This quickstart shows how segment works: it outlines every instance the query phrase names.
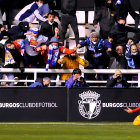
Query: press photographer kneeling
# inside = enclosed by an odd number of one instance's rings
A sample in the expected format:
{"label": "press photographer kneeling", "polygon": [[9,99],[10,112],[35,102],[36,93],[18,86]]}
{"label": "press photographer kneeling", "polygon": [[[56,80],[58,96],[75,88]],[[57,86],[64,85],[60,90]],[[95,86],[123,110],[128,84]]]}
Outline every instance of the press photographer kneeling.
{"label": "press photographer kneeling", "polygon": [[116,70],[114,75],[110,76],[107,81],[106,87],[111,87],[120,88],[129,87],[129,85],[125,77],[123,76],[122,75],[121,71],[120,70]]}
{"label": "press photographer kneeling", "polygon": [[82,72],[81,71],[79,68],[77,68],[73,70],[72,75],[69,79],[68,78],[65,85],[67,88],[76,87],[88,87],[88,86],[84,79],[81,75]]}

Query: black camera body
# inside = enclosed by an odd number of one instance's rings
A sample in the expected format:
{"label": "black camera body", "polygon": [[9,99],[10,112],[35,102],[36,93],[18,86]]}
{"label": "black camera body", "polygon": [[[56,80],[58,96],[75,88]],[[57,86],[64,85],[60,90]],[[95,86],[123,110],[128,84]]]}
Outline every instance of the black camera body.
{"label": "black camera body", "polygon": [[84,81],[84,78],[82,76],[78,76],[77,79],[81,80],[79,81]]}
{"label": "black camera body", "polygon": [[116,80],[119,81],[123,80],[122,79],[122,76],[120,75],[115,75],[117,76]]}

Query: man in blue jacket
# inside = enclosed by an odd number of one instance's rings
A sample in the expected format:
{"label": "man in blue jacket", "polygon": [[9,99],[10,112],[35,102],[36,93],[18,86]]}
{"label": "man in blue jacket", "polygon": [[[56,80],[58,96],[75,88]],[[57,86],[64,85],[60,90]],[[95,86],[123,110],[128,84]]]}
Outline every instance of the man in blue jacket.
{"label": "man in blue jacket", "polygon": [[[107,68],[109,60],[109,58],[106,53],[106,51],[110,51],[112,50],[112,46],[110,42],[108,41],[104,41],[103,39],[99,39],[99,37],[97,33],[96,34],[95,30],[92,30],[90,34],[90,37],[88,38],[84,41],[80,42],[77,46],[77,48],[78,48],[82,47],[87,46],[87,50],[84,55],[85,59],[89,61],[89,66],[85,68],[88,69],[102,69]],[[95,74],[85,74],[85,79],[87,80],[91,80],[95,79]],[[102,74],[98,74],[97,77],[98,80],[104,80],[103,76]]]}
{"label": "man in blue jacket", "polygon": [[35,83],[31,84],[29,87],[33,88],[40,87],[48,87],[48,86],[50,83],[50,79],[48,77],[44,77],[42,80],[42,78],[38,78]]}
{"label": "man in blue jacket", "polygon": [[65,84],[65,87],[69,88],[74,87],[88,87],[88,86],[85,81],[83,77],[81,75],[82,72],[81,71],[79,68],[77,68],[73,70],[72,75],[69,79],[68,78]]}

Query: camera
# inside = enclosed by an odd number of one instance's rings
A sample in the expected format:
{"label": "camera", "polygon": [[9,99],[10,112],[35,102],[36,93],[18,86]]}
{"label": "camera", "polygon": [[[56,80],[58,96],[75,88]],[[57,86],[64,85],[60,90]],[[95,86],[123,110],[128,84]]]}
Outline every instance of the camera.
{"label": "camera", "polygon": [[84,79],[82,76],[78,76],[77,79],[79,79],[81,81],[85,80]]}
{"label": "camera", "polygon": [[119,81],[123,80],[122,79],[122,76],[120,75],[115,75],[117,76],[116,80]]}

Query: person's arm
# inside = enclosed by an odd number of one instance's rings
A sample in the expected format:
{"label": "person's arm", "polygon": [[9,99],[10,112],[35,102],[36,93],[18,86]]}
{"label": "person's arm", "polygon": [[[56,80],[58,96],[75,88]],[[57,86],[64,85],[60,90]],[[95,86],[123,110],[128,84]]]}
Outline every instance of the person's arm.
{"label": "person's arm", "polygon": [[86,46],[90,43],[89,38],[84,41],[80,42],[77,46],[77,48],[80,48]]}
{"label": "person's arm", "polygon": [[64,57],[62,58],[57,61],[59,65],[60,64],[64,64],[66,61],[66,57]]}
{"label": "person's arm", "polygon": [[[97,25],[100,20],[102,16],[102,11],[101,10],[99,10],[96,13],[93,21],[93,26],[95,26],[95,28],[97,28]],[[96,26],[95,25],[96,25]]]}
{"label": "person's arm", "polygon": [[86,67],[90,64],[89,63],[87,60],[83,59],[82,59],[78,56],[76,59],[79,63],[80,64],[85,67]]}
{"label": "person's arm", "polygon": [[127,109],[123,109],[128,113],[132,113],[140,111],[140,107],[137,108],[132,110],[132,109],[127,107]]}
{"label": "person's arm", "polygon": [[60,52],[62,52],[66,54],[70,54],[74,52],[76,50],[76,46],[74,49],[68,49],[62,46],[60,48]]}
{"label": "person's arm", "polygon": [[47,19],[42,17],[39,13],[38,9],[34,11],[34,16],[35,14],[36,18],[43,22],[47,21]]}
{"label": "person's arm", "polygon": [[70,88],[73,86],[74,82],[73,78],[70,78],[66,81],[65,86],[65,87]]}
{"label": "person's arm", "polygon": [[130,32],[134,32],[135,33],[140,32],[140,29],[138,28],[127,27],[127,31]]}
{"label": "person's arm", "polygon": [[115,82],[115,78],[114,80],[112,75],[111,77],[108,78],[107,82],[106,87],[113,87],[113,86]]}

